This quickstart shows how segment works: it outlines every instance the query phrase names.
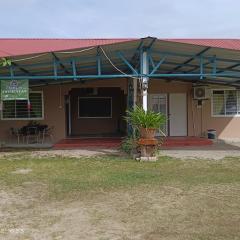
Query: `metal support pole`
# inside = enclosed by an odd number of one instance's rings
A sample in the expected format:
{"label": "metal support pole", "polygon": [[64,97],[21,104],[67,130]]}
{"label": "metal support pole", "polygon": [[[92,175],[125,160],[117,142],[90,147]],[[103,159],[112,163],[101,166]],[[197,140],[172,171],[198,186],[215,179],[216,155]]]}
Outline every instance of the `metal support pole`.
{"label": "metal support pole", "polygon": [[212,63],[213,66],[212,73],[214,76],[217,72],[217,67],[216,56],[214,56]]}
{"label": "metal support pole", "polygon": [[58,65],[57,67],[58,63],[58,60],[57,62],[56,58],[53,58],[53,65],[54,77],[56,81],[58,74]]}
{"label": "metal support pole", "polygon": [[149,77],[147,77],[148,73],[149,73],[149,65],[147,51],[143,51],[142,54],[142,74],[147,76],[144,76],[142,78],[142,102],[144,111],[147,111],[147,105],[149,104],[147,104],[148,90],[147,92],[148,88]]}
{"label": "metal support pole", "polygon": [[10,67],[10,72],[11,80],[15,79],[14,78],[14,69],[12,65]]}
{"label": "metal support pole", "polygon": [[138,82],[137,78],[134,78],[133,81],[133,97],[134,101],[133,99],[133,104],[134,110],[137,104],[137,86]]}
{"label": "metal support pole", "polygon": [[204,63],[202,55],[200,57],[200,78],[202,81],[204,72],[203,63]]}
{"label": "metal support pole", "polygon": [[74,78],[74,81],[78,80],[76,76],[77,74],[76,63],[75,59],[72,59],[71,63],[72,65],[72,70]]}
{"label": "metal support pole", "polygon": [[101,75],[101,59],[100,50],[98,46],[97,53],[97,71],[98,75]]}
{"label": "metal support pole", "polygon": [[[127,104],[127,108],[130,112],[133,109],[134,105],[134,97],[133,80],[134,79],[130,78],[128,80],[128,87]],[[128,136],[131,136],[133,132],[133,129],[130,123],[128,123],[127,126],[127,130]]]}

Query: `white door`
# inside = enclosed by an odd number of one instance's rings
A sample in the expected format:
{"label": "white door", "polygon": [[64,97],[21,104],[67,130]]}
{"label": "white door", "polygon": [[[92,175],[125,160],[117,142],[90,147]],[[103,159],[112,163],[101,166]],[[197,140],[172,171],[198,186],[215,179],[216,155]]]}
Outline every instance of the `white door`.
{"label": "white door", "polygon": [[170,94],[169,95],[169,120],[170,136],[187,136],[187,98],[185,93],[172,93]]}
{"label": "white door", "polygon": [[[156,112],[160,112],[166,115],[167,118],[167,94],[149,94],[149,104],[148,108],[153,111]],[[158,136],[167,135],[167,120],[165,124],[159,129],[162,131],[158,131],[156,135]]]}

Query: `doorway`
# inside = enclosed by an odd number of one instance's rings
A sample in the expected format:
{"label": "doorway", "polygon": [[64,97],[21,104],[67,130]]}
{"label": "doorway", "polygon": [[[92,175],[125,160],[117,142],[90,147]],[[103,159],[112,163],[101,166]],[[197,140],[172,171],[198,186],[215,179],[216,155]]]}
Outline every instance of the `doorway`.
{"label": "doorway", "polygon": [[186,93],[170,93],[169,96],[169,126],[170,136],[187,136],[187,98]]}
{"label": "doorway", "polygon": [[163,94],[149,94],[149,109],[155,112],[160,112],[164,114],[167,118],[166,122],[157,133],[157,136],[187,136],[187,100],[186,93],[171,93],[169,94],[165,93],[161,93]]}
{"label": "doorway", "polygon": [[[168,116],[168,107],[167,94],[149,94],[149,109],[155,112],[159,112],[165,114],[163,115]],[[156,135],[159,136],[168,136],[168,121],[166,118],[166,121],[164,125],[159,128],[161,129],[157,131]]]}
{"label": "doorway", "polygon": [[126,102],[124,93],[122,89],[118,87],[100,87],[98,88],[74,88],[69,92],[69,96],[68,113],[68,128],[69,136],[74,137],[104,137],[121,136],[126,133],[126,125],[123,116],[125,114],[126,106]]}

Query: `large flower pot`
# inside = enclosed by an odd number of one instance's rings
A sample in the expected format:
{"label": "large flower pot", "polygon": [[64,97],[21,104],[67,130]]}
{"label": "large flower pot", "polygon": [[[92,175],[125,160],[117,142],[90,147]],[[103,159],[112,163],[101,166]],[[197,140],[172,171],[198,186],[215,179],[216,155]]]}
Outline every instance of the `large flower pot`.
{"label": "large flower pot", "polygon": [[140,156],[139,160],[142,161],[156,161],[157,159],[155,155],[158,143],[158,140],[154,138],[149,139],[141,138],[138,141],[138,142],[140,149]]}
{"label": "large flower pot", "polygon": [[156,133],[156,129],[154,128],[141,128],[140,130],[140,134],[141,138],[150,139],[154,138]]}

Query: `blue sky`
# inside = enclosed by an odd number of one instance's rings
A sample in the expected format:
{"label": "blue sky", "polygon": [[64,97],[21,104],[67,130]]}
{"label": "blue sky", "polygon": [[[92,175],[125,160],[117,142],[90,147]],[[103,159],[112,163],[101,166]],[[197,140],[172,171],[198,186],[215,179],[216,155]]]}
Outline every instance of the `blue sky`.
{"label": "blue sky", "polygon": [[240,1],[236,0],[134,0],[53,0],[0,0],[0,37],[21,37],[80,38],[95,38],[128,37],[143,37],[150,36],[164,38],[240,38]]}

